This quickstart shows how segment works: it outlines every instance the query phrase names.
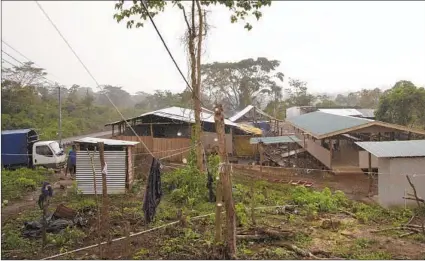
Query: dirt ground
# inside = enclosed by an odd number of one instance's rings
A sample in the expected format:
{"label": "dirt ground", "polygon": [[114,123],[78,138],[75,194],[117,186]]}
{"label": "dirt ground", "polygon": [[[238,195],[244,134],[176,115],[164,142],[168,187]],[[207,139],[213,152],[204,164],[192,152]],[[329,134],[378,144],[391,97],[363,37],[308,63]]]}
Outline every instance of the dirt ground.
{"label": "dirt ground", "polygon": [[[8,205],[1,208],[1,213],[2,225],[6,222],[11,218],[12,218],[26,210],[31,209],[38,208],[37,204],[38,196],[40,195],[40,191],[37,190],[27,194],[22,199],[9,202]],[[64,172],[55,173],[53,179],[55,180],[53,184],[54,191],[54,195],[66,193],[66,190],[72,186],[73,181],[69,175],[67,176],[64,175]],[[61,189],[61,184],[65,189]]]}
{"label": "dirt ground", "polygon": [[[323,258],[380,259],[425,259],[425,242],[418,241],[410,238],[399,238],[400,234],[390,233],[373,233],[374,229],[389,227],[380,224],[366,225],[356,219],[344,213],[332,214],[322,214],[312,220],[296,215],[283,215],[272,212],[258,212],[257,227],[269,228],[279,231],[293,230],[295,234],[288,238],[258,241],[254,240],[238,240],[238,259],[311,259],[308,257],[294,256],[292,252],[281,245],[291,243],[308,250]],[[117,241],[105,246],[103,256],[109,259],[225,259],[208,238],[213,238],[214,224],[212,218],[205,218],[185,224],[178,224],[138,236],[132,237],[130,241],[124,240]],[[366,175],[356,174],[345,174],[335,175],[324,172],[312,172],[308,173],[292,172],[288,175],[279,174],[279,170],[260,173],[256,166],[251,170],[234,168],[234,184],[238,184],[238,179],[249,179],[254,178],[269,181],[274,190],[277,184],[285,185],[290,181],[297,181],[301,180],[313,183],[313,190],[321,190],[328,186],[332,191],[341,190],[351,199],[373,203],[366,198],[369,186],[369,180]],[[148,227],[143,225],[140,214],[143,193],[139,192],[114,199],[111,204],[112,208],[111,213],[113,239],[123,236],[124,221],[130,221],[130,231],[141,231],[177,220],[174,212],[165,217],[163,211],[174,207],[164,200],[161,209],[157,211],[164,218],[163,222]],[[21,201],[11,202],[2,211],[2,226],[6,223],[10,223],[17,218],[21,221],[25,211],[37,209],[36,203],[39,192],[37,191],[25,196]],[[91,226],[83,230],[87,236],[84,240],[65,250],[51,247],[47,249],[42,253],[38,252],[33,255],[21,255],[12,252],[6,256],[2,254],[3,258],[17,259],[30,258],[43,258],[63,251],[70,250],[94,244],[98,242],[95,228],[96,220],[90,220]],[[54,189],[58,202],[52,205],[53,209],[61,200],[66,201],[66,196],[72,184],[73,180],[66,178],[61,174],[57,174]],[[66,256],[57,258],[61,259],[99,259],[100,255],[97,247]],[[341,227],[337,229],[321,228],[322,221],[329,220],[341,222]],[[248,233],[249,228],[238,228],[238,233]],[[119,214],[127,211],[131,214],[123,216]],[[63,185],[66,189],[61,189],[59,185]],[[139,211],[133,214],[132,209]]]}

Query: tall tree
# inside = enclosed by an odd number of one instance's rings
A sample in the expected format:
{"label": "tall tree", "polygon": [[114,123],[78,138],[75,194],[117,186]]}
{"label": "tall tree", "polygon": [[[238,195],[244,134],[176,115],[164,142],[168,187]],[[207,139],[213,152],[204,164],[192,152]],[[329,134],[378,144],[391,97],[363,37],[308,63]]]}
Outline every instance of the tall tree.
{"label": "tall tree", "polygon": [[333,100],[327,95],[319,95],[315,98],[320,101],[314,105],[317,107],[330,108],[337,106],[336,102]]}
{"label": "tall tree", "polygon": [[270,60],[264,57],[260,57],[255,60],[251,58],[242,60],[238,62],[217,62],[202,65],[203,82],[206,90],[210,97],[223,104],[227,110],[238,111],[253,103],[253,94],[259,92],[254,102],[258,106],[262,99],[258,97],[265,93],[272,94],[271,100],[281,99],[281,88],[277,83],[283,82],[284,74],[277,71],[281,61],[275,60]]}
{"label": "tall tree", "polygon": [[307,83],[298,79],[291,79],[290,77],[289,82],[290,87],[285,90],[288,95],[288,96],[287,100],[286,100],[289,107],[296,106],[306,106],[313,105],[313,101],[314,102],[316,97],[313,95],[308,93]]}
{"label": "tall tree", "polygon": [[425,97],[425,90],[423,87],[419,88],[409,81],[399,81],[390,89],[384,92],[380,100],[378,108],[375,113],[377,119],[388,122],[402,125],[419,127],[425,129],[425,115],[424,111]]}
{"label": "tall tree", "polygon": [[[203,0],[192,0],[190,4],[188,2],[173,0],[174,1],[154,0],[133,1],[128,7],[124,7],[124,0],[120,0],[115,6],[117,12],[114,16],[118,23],[125,19],[127,20],[127,28],[131,28],[134,26],[137,28],[143,26],[143,21],[151,17],[154,17],[165,10],[166,6],[171,3],[173,7],[179,8],[182,12],[184,22],[187,27],[186,35],[188,40],[188,45],[187,45],[189,56],[192,93],[192,97],[194,101],[195,121],[194,139],[197,144],[197,164],[199,169],[203,170],[202,148],[200,143],[201,127],[201,120],[200,116],[201,110],[200,98],[201,94],[201,63],[202,45],[206,32],[206,26],[205,18],[206,8],[211,5],[220,5],[225,7],[231,11],[231,23],[237,22],[240,19],[244,20],[248,16],[252,15],[259,19],[263,14],[259,11],[263,6],[272,4],[270,0],[254,1]],[[136,21],[130,17],[134,15],[139,16],[140,20]],[[251,24],[247,22],[245,26],[249,31],[252,27]],[[190,7],[190,18],[187,14]]]}

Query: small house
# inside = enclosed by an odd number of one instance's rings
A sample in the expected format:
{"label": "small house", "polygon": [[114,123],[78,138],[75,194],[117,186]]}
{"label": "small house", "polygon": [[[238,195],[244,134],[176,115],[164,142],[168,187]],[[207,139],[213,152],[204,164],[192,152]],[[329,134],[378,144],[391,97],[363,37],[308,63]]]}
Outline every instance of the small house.
{"label": "small house", "polygon": [[384,207],[399,206],[415,203],[415,201],[406,200],[405,197],[413,198],[413,190],[408,181],[405,175],[409,176],[420,198],[425,199],[425,140],[410,140],[406,141],[357,142],[355,143],[369,153],[369,162],[370,166],[372,156],[376,158],[378,169],[378,203]]}
{"label": "small house", "polygon": [[76,179],[78,190],[80,190],[82,194],[95,194],[93,168],[95,173],[97,194],[102,194],[102,174],[98,142],[104,142],[104,156],[106,167],[107,190],[108,194],[124,194],[129,188],[130,190],[134,180],[133,163],[133,154],[134,146],[138,144],[139,142],[86,137],[73,141],[77,148],[76,159]]}

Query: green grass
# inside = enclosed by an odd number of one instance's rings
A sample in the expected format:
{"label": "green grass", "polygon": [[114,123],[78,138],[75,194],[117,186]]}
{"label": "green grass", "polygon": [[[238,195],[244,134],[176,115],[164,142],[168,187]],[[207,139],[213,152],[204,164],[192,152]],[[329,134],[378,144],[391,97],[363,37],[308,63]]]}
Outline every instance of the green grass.
{"label": "green grass", "polygon": [[2,201],[7,200],[19,199],[23,197],[26,193],[34,191],[40,188],[43,181],[50,181],[52,177],[53,172],[43,168],[31,169],[26,168],[22,168],[14,171],[8,170],[2,170],[1,174],[2,182],[1,180],[2,197]]}

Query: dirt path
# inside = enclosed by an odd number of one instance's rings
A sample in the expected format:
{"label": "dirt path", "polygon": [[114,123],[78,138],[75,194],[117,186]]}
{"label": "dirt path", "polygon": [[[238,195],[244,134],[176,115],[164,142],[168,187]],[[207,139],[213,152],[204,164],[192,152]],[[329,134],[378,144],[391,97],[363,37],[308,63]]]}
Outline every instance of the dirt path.
{"label": "dirt path", "polygon": [[[21,199],[16,201],[9,202],[8,205],[1,208],[1,213],[2,225],[8,220],[13,217],[25,210],[34,208],[38,208],[37,201],[40,194],[39,190],[31,192],[26,195]],[[73,180],[68,177],[64,177],[63,173],[59,173],[54,175],[55,182],[53,182],[54,194],[55,195],[61,194],[65,192],[68,187],[72,186]],[[65,187],[65,189],[60,189],[61,185]]]}

